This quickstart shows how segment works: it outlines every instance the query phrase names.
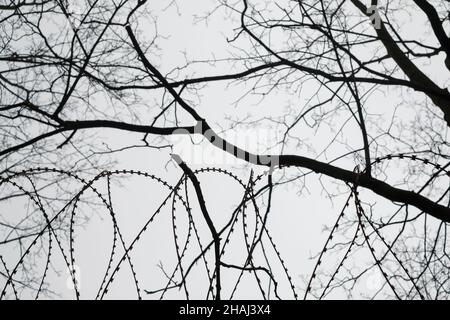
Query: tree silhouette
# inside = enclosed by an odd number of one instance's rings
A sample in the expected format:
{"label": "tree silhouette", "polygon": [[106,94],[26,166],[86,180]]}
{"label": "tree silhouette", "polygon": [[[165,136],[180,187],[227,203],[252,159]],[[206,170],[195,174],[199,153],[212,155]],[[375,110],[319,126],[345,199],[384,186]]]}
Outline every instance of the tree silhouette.
{"label": "tree silhouette", "polygon": [[[99,210],[108,216],[113,234],[112,247],[96,298],[105,298],[123,263],[130,269],[137,298],[163,296],[168,292],[180,290],[187,299],[192,292],[188,279],[201,262],[207,287],[206,298],[233,298],[248,273],[256,283],[256,298],[322,298],[340,290],[352,298],[361,279],[372,273],[380,275],[382,284],[375,293],[361,294],[370,298],[427,299],[448,298],[450,265],[447,250],[447,226],[450,221],[448,130],[450,123],[450,94],[447,88],[450,68],[449,3],[441,1],[422,0],[389,2],[372,0],[239,1],[219,0],[195,14],[195,24],[227,41],[212,58],[196,57],[184,52],[185,64],[173,64],[162,43],[171,43],[171,35],[159,33],[168,17],[175,34],[182,3],[154,4],[144,0],[24,1],[5,1],[0,7],[1,44],[0,61],[1,203],[7,208],[17,202],[25,206],[25,213],[13,206],[14,214],[2,214],[0,246],[5,247],[0,266],[2,298],[53,296],[49,275],[56,254],[68,270],[76,299],[82,297],[77,282],[75,243],[78,226],[90,223],[86,212]],[[337,212],[334,225],[327,229],[327,239],[302,285],[296,283],[271,233],[269,216],[277,190],[299,188],[300,196],[309,190],[307,180],[321,183],[323,197],[344,207]],[[169,209],[176,262],[170,273],[161,265],[167,281],[161,289],[141,288],[132,251],[163,211]],[[125,235],[113,203],[112,182],[128,176],[158,184],[164,197],[135,234]],[[219,165],[194,169],[190,160],[177,154],[172,138],[199,137],[207,145],[244,163],[246,179]],[[242,194],[224,223],[218,223],[200,176],[218,175]],[[154,170],[118,169],[117,155],[142,149],[162,153],[174,172],[181,174],[176,183]],[[257,147],[231,140],[228,133],[248,128],[257,137],[263,123],[271,126],[272,143]],[[239,92],[231,117],[217,121],[214,114],[232,90]],[[104,132],[118,131],[134,143],[112,149]],[[229,263],[224,251],[240,256],[239,263]],[[224,272],[237,272],[237,279],[223,282]],[[208,91],[219,86],[225,93],[216,97]],[[8,249],[20,252],[14,259],[6,256]],[[247,115],[240,112],[250,105],[257,105]],[[206,187],[221,193],[221,184]],[[258,174],[252,170],[263,167],[265,172]],[[181,214],[185,223],[176,222]]]}

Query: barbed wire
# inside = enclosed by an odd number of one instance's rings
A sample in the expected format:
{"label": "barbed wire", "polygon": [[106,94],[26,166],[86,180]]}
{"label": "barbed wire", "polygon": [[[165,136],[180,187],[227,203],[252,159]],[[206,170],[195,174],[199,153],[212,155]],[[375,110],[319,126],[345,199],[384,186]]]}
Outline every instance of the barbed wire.
{"label": "barbed wire", "polygon": [[[44,292],[50,266],[56,254],[53,241],[62,257],[72,282],[76,300],[81,298],[76,265],[76,219],[84,195],[89,189],[106,209],[112,224],[112,237],[111,250],[95,298],[104,300],[124,261],[130,269],[138,300],[142,298],[142,290],[131,253],[146,232],[165,207],[169,209],[176,264],[167,275],[167,283],[161,289],[145,290],[148,295],[160,293],[161,300],[169,290],[182,288],[186,299],[190,298],[187,279],[197,262],[201,260],[208,280],[208,289],[205,298],[216,298],[213,288],[217,278],[216,269],[211,270],[208,263],[207,253],[212,248],[213,240],[204,242],[190,203],[188,181],[184,173],[174,185],[161,178],[143,171],[127,170],[102,171],[91,179],[86,179],[74,173],[54,168],[39,167],[17,172],[10,172],[5,176],[0,177],[0,185],[11,185],[25,195],[34,205],[43,218],[40,228],[10,269],[1,254],[0,259],[4,273],[0,273],[6,281],[0,294],[1,299],[5,298],[9,286],[15,298],[20,299],[16,286],[19,269],[26,273],[25,263],[34,246],[48,234],[45,255],[45,266],[35,291],[35,299],[39,299]],[[214,174],[228,177],[242,189],[243,193],[238,204],[233,209],[227,222],[218,232],[223,241],[220,250],[220,263],[223,268],[239,270],[238,276],[231,286],[230,299],[234,298],[245,273],[252,273],[263,299],[269,299],[271,293],[281,300],[279,292],[281,276],[273,273],[275,261],[268,258],[268,247],[272,250],[283,271],[284,277],[295,299],[299,298],[292,277],[267,224],[274,185],[272,178],[274,167],[256,176],[251,172],[247,183],[232,172],[221,168],[209,167],[195,170],[194,175],[203,175]],[[380,230],[391,223],[378,224],[366,213],[360,198],[357,179],[353,184],[349,183],[349,194],[319,253],[306,285],[303,298],[306,299],[311,292],[313,283],[317,278],[326,253],[334,247],[333,242],[352,199],[357,218],[356,228],[351,239],[342,245],[347,247],[327,282],[322,288],[318,298],[324,298],[332,288],[332,284],[348,259],[360,237],[372,256],[375,265],[383,276],[385,281],[395,296],[400,299],[401,295],[393,281],[397,276],[411,284],[408,295],[414,290],[422,300],[426,298],[417,284],[428,266],[429,262],[418,276],[414,276],[395,250],[394,245],[404,228],[400,232],[394,240],[389,242]],[[164,199],[147,219],[130,241],[125,241],[114,210],[111,180],[113,176],[134,176],[143,177],[157,184],[168,191]],[[77,181],[81,186],[52,217],[47,213],[44,203],[32,178],[36,175],[51,174],[66,176]],[[369,166],[375,166],[385,161],[396,159],[407,159],[431,166],[436,170],[427,182],[418,192],[422,192],[428,184],[442,173],[450,177],[449,164],[443,165],[413,154],[398,153],[376,158]],[[225,263],[225,253],[233,238],[237,238],[239,234],[237,226],[240,220],[242,236],[245,254],[241,264]],[[399,275],[389,275],[383,263],[389,253],[406,278]],[[63,214],[68,217],[68,250],[56,229],[66,218]],[[257,200],[267,193],[267,203],[264,214]],[[375,252],[375,242],[381,243],[386,250],[380,257]],[[94,184],[99,183],[101,179],[106,179],[106,196]],[[31,191],[17,181],[23,176],[31,186]],[[254,253],[260,248],[264,260],[258,261]],[[184,212],[188,221],[185,225],[178,222]],[[267,181],[259,190],[255,189],[257,184],[262,183],[263,177],[267,177]],[[195,258],[188,258],[188,252],[196,253]],[[197,243],[198,250],[191,245],[193,239]],[[124,252],[119,256],[118,249],[119,244]],[[267,280],[261,277],[260,272],[267,274]],[[357,178],[365,172],[357,172]],[[432,254],[438,242],[434,243]],[[182,210],[178,211],[177,206],[181,206]],[[181,234],[185,234],[183,242]]]}

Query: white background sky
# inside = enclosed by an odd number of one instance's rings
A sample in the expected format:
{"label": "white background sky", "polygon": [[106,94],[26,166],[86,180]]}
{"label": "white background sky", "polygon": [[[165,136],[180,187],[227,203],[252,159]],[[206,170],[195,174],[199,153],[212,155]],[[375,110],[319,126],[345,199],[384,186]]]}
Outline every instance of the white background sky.
{"label": "white background sky", "polygon": [[[306,287],[304,277],[311,273],[315,261],[309,258],[321,250],[327,235],[323,226],[331,226],[345,201],[346,194],[330,199],[322,187],[326,184],[331,192],[346,190],[333,180],[312,174],[307,177],[307,189],[301,180],[275,189],[268,226],[292,276],[298,294],[302,296]],[[208,22],[199,21],[198,17],[213,10],[216,1],[199,0],[195,1],[182,1],[165,9],[166,3],[162,1],[150,1],[147,8],[157,16],[158,34],[168,37],[158,43],[159,51],[149,58],[157,64],[163,73],[185,64],[185,56],[189,60],[225,59],[238,50],[225,40],[232,37],[239,22],[226,17],[221,11],[214,14]],[[263,100],[254,96],[245,97],[238,105],[234,104],[250,84],[213,83],[202,89],[197,100],[191,97],[197,111],[207,119],[217,131],[229,128],[228,115],[238,120],[250,115],[252,120],[266,116],[275,118],[293,106],[301,106],[310,94],[308,85],[302,92],[282,90],[274,92]],[[111,223],[106,211],[102,209],[92,214],[89,223],[77,228],[76,249],[76,263],[79,267],[82,298],[95,298],[110,253],[112,232]],[[132,254],[141,288],[151,290],[158,288],[166,282],[158,265],[159,261],[171,271],[176,261],[173,243],[169,207],[165,207],[157,221],[139,242]],[[130,240],[156,206],[167,194],[167,190],[140,177],[121,180],[122,186],[115,184],[113,188],[113,201],[118,220],[126,240]],[[144,170],[175,184],[182,172],[170,159],[170,150],[131,149],[115,155],[117,162],[114,169]],[[235,171],[244,181],[248,181],[249,167],[203,143],[194,147],[188,138],[173,138],[175,149],[194,170],[208,164]],[[242,194],[228,178],[211,174],[200,176],[208,208],[214,221],[219,225],[230,215]],[[223,132],[224,137],[255,152],[264,151],[268,143],[276,141],[284,128],[267,121],[260,121],[251,128],[239,127]],[[305,145],[289,145],[285,152],[313,157],[325,147],[334,133],[325,126],[316,132],[303,126],[295,134],[302,135],[315,152]],[[49,273],[51,288],[60,293],[62,298],[73,298],[74,294],[67,285],[68,275],[58,254]],[[135,298],[134,284],[125,263],[106,298]],[[399,96],[395,91],[374,92],[369,107],[388,118]],[[138,143],[141,136],[112,130],[105,130],[99,134],[112,149]],[[230,71],[230,63],[213,65],[197,64],[186,73],[197,76],[242,71],[240,64]],[[202,267],[200,263],[188,282],[192,298],[204,298],[206,293]],[[235,298],[260,298],[252,277],[247,275]],[[404,17],[405,24],[401,31],[405,36],[416,36],[422,29],[419,17]],[[355,296],[372,293],[377,289],[377,281],[374,286],[372,274],[355,290]],[[351,145],[360,146],[360,132],[350,126],[342,140]],[[230,285],[237,273],[223,271],[224,298],[229,297]],[[244,258],[243,247],[228,254],[226,262],[240,264]],[[367,201],[376,199],[376,207],[382,211],[393,208],[385,201],[364,191]],[[283,275],[279,275],[281,297],[291,299],[292,295]],[[1,253],[11,265],[19,255],[12,246]],[[433,61],[426,69],[433,79],[441,79],[441,71]],[[141,22],[142,33],[138,38],[153,37],[154,28]],[[352,262],[356,269],[364,268],[369,261],[363,257]],[[337,144],[330,153],[334,156],[345,152],[345,147]],[[167,298],[183,298],[183,290],[167,294]],[[352,160],[339,162],[342,166],[351,170],[355,164]],[[12,204],[13,211],[8,214],[20,214],[20,204]],[[207,239],[209,234],[203,223],[201,239]],[[338,290],[331,298],[344,298],[343,292]],[[104,178],[98,185],[102,191],[106,183]],[[297,173],[298,169],[287,169],[288,174]],[[332,267],[332,262],[323,264],[325,269]],[[143,294],[143,298],[156,298],[160,295],[150,296]],[[43,268],[42,261],[38,261],[38,270]],[[415,94],[410,94],[407,98],[414,100]],[[400,107],[406,118],[409,113]],[[197,209],[198,222],[202,220]],[[261,168],[253,168],[257,174]],[[149,104],[154,97],[148,96]],[[210,255],[210,269],[213,264]],[[191,157],[201,155],[201,159]],[[196,202],[191,195],[191,203]]]}

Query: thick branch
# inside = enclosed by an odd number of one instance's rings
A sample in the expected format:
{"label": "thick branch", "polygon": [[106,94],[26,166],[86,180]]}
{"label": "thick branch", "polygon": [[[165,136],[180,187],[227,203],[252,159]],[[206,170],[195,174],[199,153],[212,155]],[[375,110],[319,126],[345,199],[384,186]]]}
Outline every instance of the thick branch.
{"label": "thick branch", "polygon": [[426,15],[430,23],[434,33],[440,44],[442,49],[446,52],[446,58],[445,62],[448,69],[450,70],[450,40],[445,31],[442,24],[439,16],[434,6],[430,4],[427,0],[413,0],[416,4]]}
{"label": "thick branch", "polygon": [[19,150],[39,141],[62,132],[92,128],[112,128],[129,131],[161,135],[182,134],[201,134],[216,147],[226,152],[231,154],[237,158],[248,162],[252,164],[273,167],[293,166],[306,168],[318,173],[343,181],[351,183],[359,179],[359,185],[368,189],[389,200],[406,204],[411,205],[431,215],[436,218],[446,222],[450,222],[450,208],[439,204],[417,193],[393,187],[386,183],[375,178],[363,175],[359,176],[357,173],[306,157],[295,155],[266,155],[254,154],[240,148],[222,138],[214,132],[210,126],[204,120],[195,126],[162,128],[118,122],[106,120],[91,120],[89,121],[66,121],[64,126],[58,129],[31,139],[24,143],[0,151],[0,156]]}
{"label": "thick branch", "polygon": [[198,200],[203,216],[211,232],[214,244],[215,254],[215,263],[216,285],[216,300],[220,300],[221,283],[220,270],[221,263],[220,260],[220,238],[218,233],[210,216],[206,207],[204,197],[201,189],[200,184],[196,176],[192,171],[181,158],[177,155],[173,154],[172,157],[191,181],[194,187]]}
{"label": "thick branch", "polygon": [[[301,156],[291,155],[261,155],[253,154],[230,143],[216,134],[205,120],[188,104],[179,95],[160,72],[148,61],[132,31],[131,26],[127,25],[126,30],[139,57],[144,65],[152,74],[158,78],[164,88],[169,92],[185,111],[187,111],[198,123],[194,131],[203,135],[215,146],[231,154],[237,158],[254,164],[272,167],[277,166],[294,166],[306,168],[339,180],[351,183],[359,179],[359,185],[364,187],[392,201],[399,202],[412,205],[425,212],[443,221],[450,222],[450,209],[432,201],[424,196],[413,192],[395,188],[384,182],[368,176],[360,177],[357,173],[330,165],[322,162]],[[415,69],[420,74],[431,82],[434,86],[432,91],[442,90],[427,78],[410,60],[406,58],[408,66]],[[402,62],[400,55],[404,55],[384,28],[384,31],[393,43],[394,53]],[[352,0],[352,2],[357,3],[366,14],[367,10],[358,0]],[[439,96],[439,98],[447,103],[450,101]],[[450,112],[444,114],[449,116],[448,121],[450,124]],[[289,60],[282,60],[286,63]],[[430,97],[436,97],[434,94]]]}
{"label": "thick branch", "polygon": [[30,139],[20,144],[15,145],[5,149],[0,150],[0,156],[6,155],[13,152],[16,152],[37,142],[48,138],[67,131],[73,131],[85,129],[102,128],[107,128],[124,130],[132,132],[136,132],[159,135],[191,134],[196,132],[195,126],[173,127],[158,127],[142,125],[130,124],[130,123],[107,120],[87,120],[83,121],[65,121],[56,129]]}
{"label": "thick branch", "polygon": [[[437,107],[438,106],[444,114],[444,118],[448,126],[450,126],[450,96],[448,90],[439,87],[412,62],[400,48],[396,42],[389,33],[382,22],[380,20],[380,26],[373,26],[377,34],[391,58],[395,61],[409,79],[413,82],[429,89],[424,92],[442,92],[438,94],[426,93]],[[351,0],[354,5],[366,16],[370,16],[368,8],[358,0]]]}
{"label": "thick branch", "polygon": [[212,144],[242,160],[258,165],[262,165],[270,167],[277,166],[281,167],[286,166],[293,166],[306,168],[318,173],[346,182],[352,183],[359,179],[358,184],[391,201],[403,203],[411,205],[431,215],[436,218],[446,222],[450,222],[450,208],[439,204],[417,193],[396,188],[378,179],[364,175],[360,175],[357,173],[306,157],[295,155],[260,155],[251,153],[236,146],[223,139],[219,136],[204,122],[205,129],[203,134],[207,137]]}

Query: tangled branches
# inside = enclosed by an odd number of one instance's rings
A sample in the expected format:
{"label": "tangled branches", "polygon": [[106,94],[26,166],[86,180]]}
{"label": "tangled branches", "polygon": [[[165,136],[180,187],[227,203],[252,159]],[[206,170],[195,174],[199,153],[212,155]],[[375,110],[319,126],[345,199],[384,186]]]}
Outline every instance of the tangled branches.
{"label": "tangled branches", "polygon": [[[349,185],[349,195],[328,234],[326,241],[315,260],[315,265],[304,285],[294,284],[292,273],[282,256],[283,249],[278,246],[269,229],[268,221],[277,212],[272,212],[271,205],[274,190],[273,169],[255,177],[252,171],[246,183],[232,172],[212,167],[192,171],[178,156],[174,156],[183,173],[176,183],[172,184],[150,173],[130,170],[103,171],[91,179],[85,179],[73,173],[52,168],[36,168],[9,174],[1,179],[2,187],[8,185],[21,191],[35,207],[35,212],[15,226],[15,235],[10,231],[1,243],[2,248],[12,245],[20,252],[16,261],[2,257],[2,298],[36,298],[54,294],[50,267],[60,257],[69,274],[75,299],[82,298],[77,267],[78,243],[82,241],[78,234],[77,216],[81,210],[78,205],[88,191],[92,192],[103,207],[111,228],[112,237],[110,254],[101,276],[100,286],[96,290],[95,299],[106,299],[122,269],[128,269],[129,279],[134,285],[136,298],[160,296],[161,300],[172,291],[182,291],[187,300],[193,290],[195,296],[218,299],[226,295],[230,299],[235,296],[247,276],[256,283],[261,298],[297,299],[301,291],[305,299],[312,295],[319,299],[350,283],[354,286],[365,273],[377,271],[384,277],[377,293],[404,299],[448,297],[448,261],[446,232],[447,224],[442,221],[432,232],[433,242],[424,244],[419,251],[410,251],[403,245],[414,235],[407,231],[409,225],[424,213],[410,218],[406,207],[404,218],[395,219],[400,210],[386,222],[378,221],[371,215],[360,197],[357,181]],[[125,235],[113,204],[111,180],[120,176],[123,180],[126,176],[143,178],[159,185],[167,193],[154,211],[146,211],[145,219],[131,235]],[[142,288],[141,280],[150,276],[136,272],[136,258],[133,254],[133,249],[143,244],[147,235],[161,223],[164,215],[171,220],[170,228],[174,245],[175,264],[169,269],[163,269],[166,284],[159,288]],[[219,175],[228,178],[244,192],[221,225],[216,217],[208,212],[209,199],[202,192],[199,180],[203,175]],[[50,214],[45,205],[45,196],[40,193],[33,181],[36,177],[50,174],[64,175],[80,183],[81,188],[68,199],[61,208]],[[443,174],[450,175],[445,168],[417,156],[398,154],[376,159],[373,165],[398,158],[421,162],[425,165],[430,165]],[[372,262],[355,276],[349,262],[365,252],[370,253]],[[46,268],[31,281],[27,279],[32,259],[43,259]],[[205,285],[194,283],[198,269],[202,269]],[[338,264],[325,263],[329,253],[338,255]],[[430,277],[440,284],[434,287],[429,286]],[[353,234],[349,240],[344,240],[347,233]],[[84,267],[84,278],[90,267]],[[224,282],[222,277],[227,274],[226,278],[231,280]],[[30,221],[36,223],[33,227],[29,226]],[[208,288],[201,294],[201,287]],[[400,230],[393,233],[392,228]],[[266,203],[260,201],[265,197]]]}

